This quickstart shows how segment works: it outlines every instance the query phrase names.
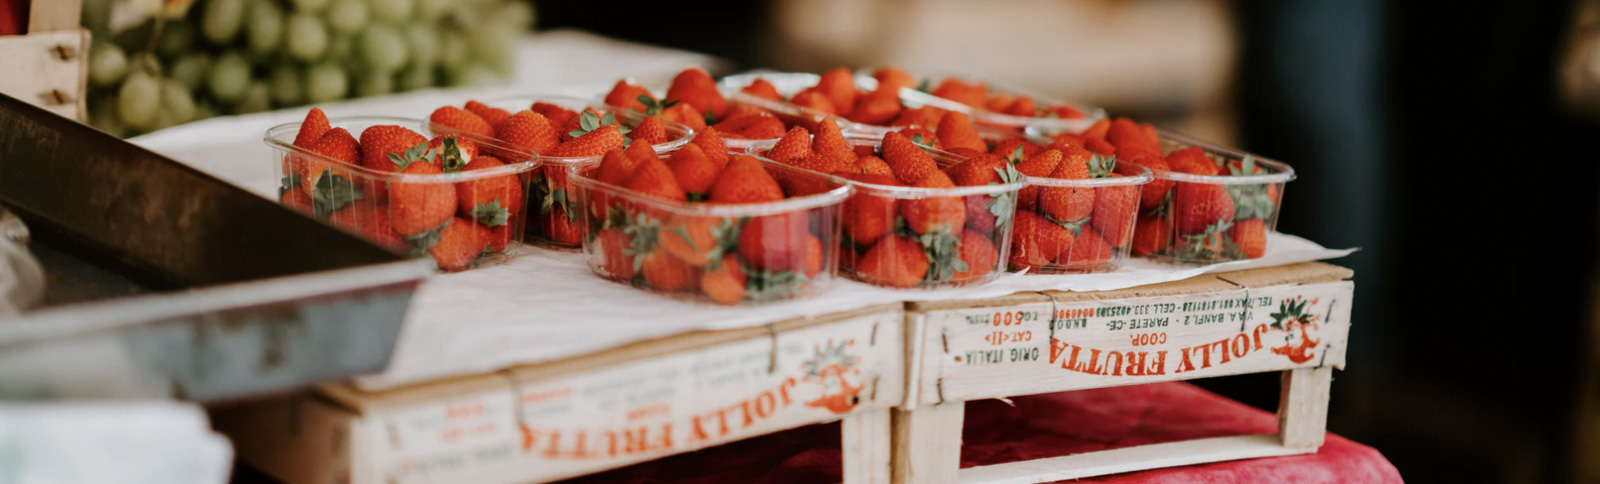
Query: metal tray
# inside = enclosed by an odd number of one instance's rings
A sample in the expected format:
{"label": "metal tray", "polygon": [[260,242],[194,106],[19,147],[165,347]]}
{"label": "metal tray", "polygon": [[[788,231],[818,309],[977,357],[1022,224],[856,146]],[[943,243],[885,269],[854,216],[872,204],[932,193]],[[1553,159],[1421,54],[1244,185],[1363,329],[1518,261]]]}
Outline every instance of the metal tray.
{"label": "metal tray", "polygon": [[0,399],[125,398],[181,398],[209,402],[292,389],[318,381],[378,370],[387,365],[413,292],[434,267],[432,260],[410,260],[165,157],[0,94],[0,204],[18,214],[31,230],[30,248],[45,268],[48,285],[42,306],[11,320],[0,320]]}

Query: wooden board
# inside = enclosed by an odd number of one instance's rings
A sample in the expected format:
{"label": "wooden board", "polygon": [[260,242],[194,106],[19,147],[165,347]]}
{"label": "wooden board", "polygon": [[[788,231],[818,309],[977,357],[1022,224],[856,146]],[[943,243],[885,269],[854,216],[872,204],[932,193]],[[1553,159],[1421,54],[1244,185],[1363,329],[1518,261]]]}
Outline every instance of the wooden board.
{"label": "wooden board", "polygon": [[[80,29],[44,31],[27,35],[0,37],[0,68],[6,72],[0,76],[0,92],[68,118],[79,119],[86,114],[84,95],[87,91],[87,70],[89,31]],[[50,5],[56,2],[34,2]]]}
{"label": "wooden board", "polygon": [[[889,481],[889,408],[903,401],[903,313],[897,304],[809,321],[781,323],[729,341],[716,334],[685,335],[685,339],[717,342],[684,348],[670,339],[565,361],[377,393],[363,393],[347,385],[328,386],[301,404],[320,407],[314,412],[284,410],[288,403],[217,410],[217,427],[239,442],[241,459],[289,482],[328,482],[343,474],[352,483],[543,482],[597,472],[804,425],[845,419],[843,444],[855,451],[844,467],[854,483]],[[332,420],[313,438],[290,430]],[[325,455],[331,445],[348,458],[334,462],[310,453],[312,448]],[[335,418],[302,421],[307,414]]]}

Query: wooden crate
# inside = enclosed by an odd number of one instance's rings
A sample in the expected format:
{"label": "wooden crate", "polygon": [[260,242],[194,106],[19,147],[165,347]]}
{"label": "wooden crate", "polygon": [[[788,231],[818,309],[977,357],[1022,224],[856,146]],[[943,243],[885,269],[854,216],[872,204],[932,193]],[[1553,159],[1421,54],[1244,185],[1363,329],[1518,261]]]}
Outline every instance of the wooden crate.
{"label": "wooden crate", "polygon": [[88,51],[90,44],[90,32],[78,27],[82,0],[36,0],[32,2],[27,35],[0,37],[0,88],[0,92],[68,118],[81,119],[86,115],[85,100],[87,91]]}
{"label": "wooden crate", "polygon": [[[1353,291],[1350,270],[1322,263],[1305,263],[1273,268],[1207,275],[1176,282],[1121,290],[1087,293],[1039,292],[985,300],[914,303],[907,306],[907,402],[893,412],[894,482],[1034,483],[1208,462],[1315,452],[1323,443],[1332,369],[1343,367]],[[1278,434],[1214,438],[1135,447],[959,470],[964,401],[1271,371],[1283,371]]]}
{"label": "wooden crate", "polygon": [[892,304],[817,318],[787,321],[757,328],[688,334],[621,347],[589,355],[490,374],[369,393],[347,385],[332,385],[299,395],[214,409],[213,424],[232,439],[241,460],[289,483],[418,483],[451,482],[504,483],[545,482],[592,473],[809,424],[842,420],[846,483],[889,483],[890,408],[904,401],[903,305]]}

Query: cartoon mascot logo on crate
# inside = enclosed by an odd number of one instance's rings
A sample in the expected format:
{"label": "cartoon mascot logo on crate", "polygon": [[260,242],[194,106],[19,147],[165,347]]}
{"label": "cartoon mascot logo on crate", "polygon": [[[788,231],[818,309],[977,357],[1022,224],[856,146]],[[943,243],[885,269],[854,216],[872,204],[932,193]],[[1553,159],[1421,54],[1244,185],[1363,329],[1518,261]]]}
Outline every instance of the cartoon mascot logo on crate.
{"label": "cartoon mascot logo on crate", "polygon": [[803,363],[806,373],[804,381],[820,385],[822,389],[821,396],[814,400],[805,402],[807,406],[824,408],[836,414],[849,413],[860,401],[859,394],[863,387],[858,383],[852,384],[851,379],[860,380],[860,370],[855,367],[857,358],[844,352],[854,340],[835,343],[831,339],[828,343],[814,347],[814,356]]}
{"label": "cartoon mascot logo on crate", "polygon": [[1317,298],[1306,302],[1300,295],[1292,299],[1287,299],[1282,302],[1278,310],[1269,316],[1275,321],[1268,327],[1284,334],[1284,345],[1271,348],[1274,354],[1283,355],[1296,364],[1308,362],[1315,356],[1312,352],[1322,341],[1312,338],[1312,332],[1319,328],[1317,315],[1305,313],[1307,306],[1318,304]]}

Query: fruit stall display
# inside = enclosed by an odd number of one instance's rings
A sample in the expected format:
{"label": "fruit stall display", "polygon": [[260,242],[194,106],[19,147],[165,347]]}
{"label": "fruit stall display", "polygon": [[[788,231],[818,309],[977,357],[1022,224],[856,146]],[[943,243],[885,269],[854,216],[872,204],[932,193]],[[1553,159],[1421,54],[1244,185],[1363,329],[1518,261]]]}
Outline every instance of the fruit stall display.
{"label": "fruit stall display", "polygon": [[723,304],[758,303],[789,299],[820,290],[834,277],[841,204],[852,190],[842,179],[719,148],[708,150],[691,143],[661,158],[645,144],[635,143],[625,150],[609,150],[600,162],[576,166],[571,175],[583,216],[583,249],[592,270],[600,276],[656,292]]}
{"label": "fruit stall display", "polygon": [[579,247],[583,233],[576,200],[567,175],[572,167],[588,162],[598,162],[605,153],[638,144],[660,153],[677,150],[693,139],[715,153],[724,151],[714,133],[700,138],[689,126],[664,119],[657,104],[640,111],[619,109],[589,100],[568,97],[537,96],[493,100],[485,104],[471,99],[462,108],[442,106],[430,114],[430,124],[442,132],[463,132],[488,137],[539,155],[543,167],[534,173],[530,203],[536,208],[527,234],[539,242],[560,247]]}
{"label": "fruit stall display", "polygon": [[434,258],[441,270],[456,271],[509,258],[508,245],[522,241],[528,201],[526,195],[530,179],[539,165],[537,155],[475,134],[437,133],[424,121],[400,118],[355,117],[330,120],[314,107],[303,122],[278,125],[267,132],[266,141],[274,150],[273,165],[281,179],[279,203],[355,233],[391,250]]}
{"label": "fruit stall display", "polygon": [[840,239],[839,264],[853,278],[880,286],[938,288],[986,282],[1004,272],[1018,193],[1026,184],[1022,176],[1003,159],[960,155],[918,145],[922,135],[909,138],[900,132],[891,132],[879,138],[860,136],[847,139],[830,118],[821,120],[814,136],[798,125],[780,140],[759,143],[749,148],[754,153],[815,172],[839,174],[856,185],[857,192],[844,206],[844,233]]}
{"label": "fruit stall display", "polygon": [[1105,117],[1104,110],[1083,104],[1051,99],[1014,90],[992,86],[983,80],[963,78],[959,76],[944,76],[935,83],[932,77],[925,77],[919,82],[907,72],[893,67],[884,67],[870,72],[862,71],[856,75],[857,85],[873,90],[882,85],[897,85],[913,89],[900,91],[902,99],[943,109],[968,113],[981,126],[1045,135],[1081,132],[1093,123]]}
{"label": "fruit stall display", "polygon": [[130,136],[217,115],[247,113],[439,86],[479,85],[510,73],[515,36],[530,29],[536,16],[531,3],[521,0],[220,0],[145,2],[130,0],[84,0],[83,25],[95,34],[89,54],[89,123],[117,136]]}

